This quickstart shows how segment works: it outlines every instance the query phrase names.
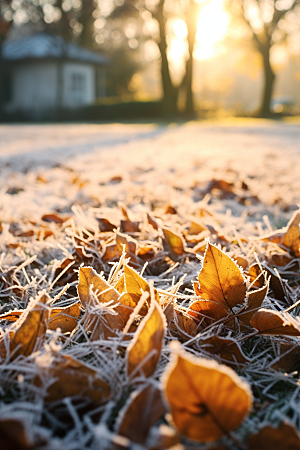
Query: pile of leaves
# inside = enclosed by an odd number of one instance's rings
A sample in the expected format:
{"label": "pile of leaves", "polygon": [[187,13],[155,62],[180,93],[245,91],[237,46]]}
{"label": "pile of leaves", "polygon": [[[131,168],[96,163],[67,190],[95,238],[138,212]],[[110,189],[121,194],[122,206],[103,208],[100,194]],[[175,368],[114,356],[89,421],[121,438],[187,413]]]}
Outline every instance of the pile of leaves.
{"label": "pile of leaves", "polygon": [[[0,449],[79,449],[145,449],[152,450],[177,449],[185,450],[198,449],[300,449],[300,401],[299,375],[300,363],[300,286],[299,273],[300,251],[299,210],[294,213],[286,227],[266,233],[256,223],[235,229],[226,215],[217,214],[205,201],[192,216],[182,216],[171,204],[155,214],[150,210],[135,216],[123,203],[109,209],[93,208],[87,212],[76,206],[71,214],[52,212],[38,219],[19,222],[1,221],[0,291]],[[242,202],[229,183],[214,180],[202,195],[217,189],[220,195],[233,196],[235,201]],[[254,197],[248,196],[248,203],[259,201]]]}

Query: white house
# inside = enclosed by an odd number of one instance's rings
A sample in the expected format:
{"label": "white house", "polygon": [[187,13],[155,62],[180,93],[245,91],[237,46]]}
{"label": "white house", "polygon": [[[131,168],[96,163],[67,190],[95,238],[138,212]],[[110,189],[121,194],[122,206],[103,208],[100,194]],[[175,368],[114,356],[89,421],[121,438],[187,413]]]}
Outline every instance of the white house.
{"label": "white house", "polygon": [[43,32],[20,39],[8,40],[4,43],[2,55],[7,64],[8,75],[6,78],[8,82],[5,108],[7,112],[23,112],[35,117],[44,117],[60,109],[75,108],[93,103],[95,99],[106,95],[106,67],[109,59],[99,53],[82,48],[72,43],[65,42],[61,37]]}

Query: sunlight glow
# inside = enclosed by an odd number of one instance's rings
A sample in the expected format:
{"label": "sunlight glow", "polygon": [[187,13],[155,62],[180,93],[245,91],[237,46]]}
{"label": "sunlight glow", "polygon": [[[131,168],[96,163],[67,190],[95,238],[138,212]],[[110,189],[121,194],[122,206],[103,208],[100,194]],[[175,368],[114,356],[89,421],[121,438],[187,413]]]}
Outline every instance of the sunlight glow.
{"label": "sunlight glow", "polygon": [[228,14],[224,11],[222,0],[212,0],[202,8],[199,15],[198,24],[196,46],[194,55],[196,59],[208,59],[214,57],[216,44],[217,43],[222,40],[226,32],[229,21]]}

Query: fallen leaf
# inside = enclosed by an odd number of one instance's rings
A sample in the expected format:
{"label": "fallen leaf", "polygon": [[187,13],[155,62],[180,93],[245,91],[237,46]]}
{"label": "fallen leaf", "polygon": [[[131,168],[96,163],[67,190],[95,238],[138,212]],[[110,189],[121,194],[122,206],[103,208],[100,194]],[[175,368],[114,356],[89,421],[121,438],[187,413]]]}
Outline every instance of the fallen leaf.
{"label": "fallen leaf", "polygon": [[125,248],[125,252],[131,257],[131,261],[136,262],[136,256],[135,258],[137,246],[137,241],[130,237],[130,236],[119,233],[116,233],[116,242],[117,250],[119,253],[119,257],[122,253],[124,248]]}
{"label": "fallen leaf", "polygon": [[197,324],[201,324],[201,328],[204,328],[212,324],[213,322],[218,321],[228,316],[228,311],[223,308],[220,304],[213,301],[205,300],[197,300],[189,306],[188,314],[193,317]]}
{"label": "fallen leaf", "polygon": [[249,450],[272,450],[276,449],[281,450],[300,450],[300,437],[299,433],[294,426],[287,423],[282,423],[279,428],[275,428],[271,426],[265,426],[256,434],[252,434],[249,439]]}
{"label": "fallen leaf", "polygon": [[112,301],[117,302],[119,298],[119,293],[115,290],[99,275],[95,272],[93,268],[89,267],[79,267],[79,281],[77,289],[79,298],[81,302],[84,307],[88,304],[94,303],[95,297],[100,303],[99,297],[103,291],[109,291],[109,297],[107,293],[105,296],[105,302]]}
{"label": "fallen leaf", "polygon": [[184,254],[184,244],[183,239],[180,235],[169,230],[165,228],[163,228],[164,237],[163,244],[165,249],[170,255],[173,260],[176,261]]}
{"label": "fallen leaf", "polygon": [[300,357],[300,346],[295,342],[282,342],[280,344],[279,357],[277,357],[270,367],[275,370],[282,370],[288,373],[292,372],[298,369],[299,365]]}
{"label": "fallen leaf", "polygon": [[279,335],[296,336],[300,336],[300,320],[298,317],[294,318],[287,312],[280,312],[271,310],[263,309],[259,309],[256,313],[252,318],[250,322],[252,326],[258,330],[260,334],[269,335]]}
{"label": "fallen leaf", "polygon": [[[134,269],[130,267],[126,264],[124,267],[124,271],[126,291],[131,297],[133,302],[137,304],[141,298],[142,292],[150,292],[150,287],[147,281],[142,278]],[[144,316],[148,310],[148,306],[146,302],[139,313]],[[159,302],[159,297],[155,289],[155,296],[157,301]]]}
{"label": "fallen leaf", "polygon": [[145,444],[148,435],[151,428],[163,415],[165,411],[165,407],[163,402],[161,390],[152,384],[149,384],[132,394],[124,408],[120,413],[120,417],[117,429],[117,433],[128,438],[132,441],[141,444]]}
{"label": "fallen leaf", "polygon": [[41,219],[45,222],[53,222],[56,224],[60,225],[62,224],[69,219],[69,215],[68,217],[64,217],[55,213],[51,213],[53,214],[47,214],[43,215]]}
{"label": "fallen leaf", "polygon": [[147,213],[147,219],[149,224],[156,230],[158,230],[158,225],[156,221]]}
{"label": "fallen leaf", "polygon": [[199,274],[198,279],[200,286],[194,284],[196,294],[201,296],[202,299],[206,300],[210,300],[221,305],[225,310],[232,311],[233,307],[244,302],[246,291],[246,285],[244,277],[240,269],[234,261],[227,255],[215,246],[208,242],[207,249],[204,257],[202,269]]}
{"label": "fallen leaf", "polygon": [[188,315],[188,311],[182,308],[178,309],[180,308],[173,307],[173,317],[169,327],[171,334],[176,337],[182,342],[184,342],[192,337],[196,336],[197,332],[197,326],[193,319]]}
{"label": "fallen leaf", "polygon": [[158,361],[159,361],[162,348],[164,342],[166,323],[163,313],[159,305],[153,297],[148,313],[139,326],[132,341],[126,351],[127,376],[131,378],[138,376],[151,377],[155,371]]}
{"label": "fallen leaf", "polygon": [[140,230],[140,223],[138,222],[134,222],[130,220],[121,220],[120,224],[120,228],[121,232],[128,233],[132,233],[139,232]]}
{"label": "fallen leaf", "polygon": [[117,226],[112,223],[107,219],[103,218],[97,218],[97,219],[99,226],[100,230],[103,232],[111,232],[118,228],[117,227]]}
{"label": "fallen leaf", "polygon": [[285,228],[261,237],[260,239],[278,244],[283,246],[289,249],[297,258],[300,257],[300,232],[299,228],[300,222],[300,212],[296,211],[293,215],[291,219]]}
{"label": "fallen leaf", "polygon": [[174,206],[168,205],[166,208],[164,213],[167,214],[177,214],[177,210],[173,207]]}
{"label": "fallen leaf", "polygon": [[12,359],[14,359],[20,355],[29,356],[34,351],[40,349],[44,341],[50,317],[50,309],[47,305],[50,299],[48,295],[43,292],[36,300],[32,300],[17,321],[13,323],[9,331],[13,336],[10,343],[10,352],[12,355]]}
{"label": "fallen leaf", "polygon": [[78,301],[69,306],[62,308],[52,308],[51,313],[49,325],[49,329],[54,330],[60,328],[62,333],[71,332],[77,325],[78,319],[81,311],[80,306],[80,302]]}
{"label": "fallen leaf", "polygon": [[237,428],[250,412],[252,405],[252,395],[249,385],[240,379],[235,372],[227,366],[221,365],[214,361],[210,361],[204,358],[195,358],[183,350],[179,343],[173,342],[171,347],[172,358],[165,371],[162,382],[164,393],[169,404],[173,423],[182,434],[190,439],[200,442],[207,442],[217,440],[225,434]]}
{"label": "fallen leaf", "polygon": [[204,231],[208,230],[207,226],[197,221],[197,222],[192,220],[191,223],[190,227],[189,227],[188,231],[190,235],[197,235]]}
{"label": "fallen leaf", "polygon": [[[67,355],[59,356],[59,360],[53,363],[48,370],[48,377],[54,381],[47,389],[47,393],[45,399],[47,401],[56,401],[61,400],[67,397],[87,397],[96,402],[100,402],[107,401],[110,396],[110,387],[105,381],[100,378],[96,370]],[[41,385],[47,369],[44,369],[39,377],[34,381],[39,386]]]}
{"label": "fallen leaf", "polygon": [[[274,270],[268,267],[263,267],[263,269],[266,273],[269,278],[270,276],[270,287],[276,299],[286,302],[286,297],[288,297],[288,290],[286,281],[278,277],[278,276]],[[263,273],[259,265],[256,263],[249,268],[249,272],[250,276],[252,282],[259,276],[255,285],[260,287],[264,286],[265,282],[264,278]]]}
{"label": "fallen leaf", "polygon": [[247,325],[250,325],[250,322],[253,316],[261,306],[264,299],[267,294],[269,286],[269,282],[266,285],[259,289],[252,291],[249,292],[247,296],[247,307],[244,312],[240,313],[238,316],[241,321]]}
{"label": "fallen leaf", "polygon": [[225,338],[218,336],[212,336],[205,339],[200,339],[196,342],[198,350],[204,350],[212,355],[216,355],[220,358],[222,363],[234,368],[238,367],[243,366],[250,361],[243,353],[238,343],[233,339],[229,338]]}
{"label": "fallen leaf", "polygon": [[2,417],[0,420],[0,446],[1,450],[18,450],[33,449],[33,444],[32,437],[30,432],[29,427],[26,427],[24,422],[20,419],[13,417]]}

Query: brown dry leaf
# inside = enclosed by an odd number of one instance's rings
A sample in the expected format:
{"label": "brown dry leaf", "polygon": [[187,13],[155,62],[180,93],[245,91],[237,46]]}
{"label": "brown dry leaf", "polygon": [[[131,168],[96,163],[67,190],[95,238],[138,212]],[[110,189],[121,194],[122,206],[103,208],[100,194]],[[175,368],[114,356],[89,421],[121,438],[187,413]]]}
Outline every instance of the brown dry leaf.
{"label": "brown dry leaf", "polygon": [[43,215],[41,219],[45,222],[53,222],[56,224],[60,225],[62,224],[69,219],[69,216],[65,217],[62,216],[56,213],[50,213],[52,214],[47,214]]}
{"label": "brown dry leaf", "polygon": [[133,302],[129,294],[125,293],[120,296],[118,300],[118,305],[113,308],[107,306],[104,304],[109,302],[109,296],[106,302],[106,295],[109,294],[109,289],[101,294],[100,299],[103,303],[100,302],[97,308],[92,308],[86,311],[86,320],[84,323],[85,330],[91,332],[90,341],[97,340],[102,338],[106,339],[114,337],[125,328],[125,326],[136,305]]}
{"label": "brown dry leaf", "polygon": [[60,327],[62,333],[71,332],[74,330],[77,325],[78,319],[81,311],[80,306],[80,302],[78,301],[69,306],[62,308],[53,308],[51,311],[50,321],[49,325],[49,329],[55,330]]}
{"label": "brown dry leaf", "polygon": [[197,300],[189,306],[188,314],[192,316],[196,322],[201,324],[201,328],[205,328],[207,326],[211,325],[213,322],[218,321],[228,316],[228,312],[218,303],[212,301],[204,300]]}
{"label": "brown dry leaf", "polygon": [[[85,307],[89,304],[94,303],[95,296],[99,302],[107,302],[113,300],[113,302],[117,302],[119,298],[119,293],[115,290],[99,275],[95,272],[93,268],[89,267],[79,267],[79,281],[77,289],[78,291],[78,295],[83,306]],[[109,296],[106,292],[104,301],[99,299],[102,292],[109,290]]]}
{"label": "brown dry leaf", "polygon": [[289,373],[294,371],[299,367],[300,357],[300,346],[295,342],[281,342],[280,345],[280,356],[274,361],[270,367],[275,370],[282,370]]}
{"label": "brown dry leaf", "polygon": [[51,298],[46,293],[42,293],[36,300],[32,300],[17,321],[13,323],[9,331],[13,334],[10,344],[10,352],[13,352],[12,359],[14,359],[20,355],[29,356],[33,351],[37,351],[42,346],[47,330],[50,317],[50,309],[47,304]]}
{"label": "brown dry leaf", "polygon": [[132,394],[124,408],[124,410],[120,412],[120,419],[117,429],[117,433],[128,438],[132,441],[141,444],[145,444],[148,435],[151,428],[163,415],[165,411],[165,407],[163,402],[161,390],[151,384],[149,384]]}
{"label": "brown dry leaf", "polygon": [[14,322],[18,320],[23,312],[25,311],[23,310],[16,310],[14,311],[10,311],[1,315],[0,316],[0,321],[3,320],[7,320],[10,322]]}
{"label": "brown dry leaf", "polygon": [[120,224],[120,228],[121,232],[128,233],[132,233],[139,232],[140,230],[140,222],[134,222],[130,220],[121,220]]}
{"label": "brown dry leaf", "polygon": [[167,206],[164,213],[167,214],[177,214],[177,210],[172,206],[171,205],[167,205]]}
{"label": "brown dry leaf", "polygon": [[236,260],[237,264],[242,267],[244,271],[246,270],[249,264],[248,260],[246,258],[239,256],[233,256],[233,259]]}
{"label": "brown dry leaf", "polygon": [[269,286],[269,285],[268,281],[267,284],[261,288],[256,290],[252,291],[249,292],[247,298],[247,304],[248,306],[246,310],[240,314],[239,315],[239,319],[244,323],[247,325],[250,325],[250,322],[253,316],[261,306],[264,299],[267,294]]}
{"label": "brown dry leaf", "polygon": [[143,246],[138,250],[138,254],[139,258],[140,258],[144,261],[146,261],[153,258],[155,255],[155,251],[153,247],[149,246]]}
{"label": "brown dry leaf", "polygon": [[272,450],[276,449],[281,450],[300,450],[300,437],[299,433],[293,425],[286,423],[282,423],[278,429],[274,428],[270,426],[265,426],[256,434],[251,435],[249,440],[248,450]]}
{"label": "brown dry leaf", "polygon": [[30,434],[27,429],[24,423],[20,420],[16,418],[10,418],[6,417],[0,419],[0,446],[1,450],[18,450],[33,449],[33,443]]}
{"label": "brown dry leaf", "polygon": [[[267,275],[270,279],[270,287],[276,299],[286,302],[286,297],[289,297],[288,286],[286,280],[281,279],[273,269],[268,267],[263,268]],[[260,274],[260,276],[255,283],[255,286],[259,286],[262,287],[265,283],[264,277],[260,267],[258,264],[253,264],[249,269],[249,273],[252,283]]]}
{"label": "brown dry leaf", "polygon": [[261,237],[260,239],[282,245],[287,248],[298,258],[300,257],[300,232],[299,228],[300,222],[300,212],[296,211],[289,222],[286,227],[282,229],[268,235]]}
{"label": "brown dry leaf", "polygon": [[183,446],[180,442],[180,436],[177,430],[170,426],[162,424],[158,427],[152,428],[147,439],[146,446],[148,450],[167,450],[165,449],[172,450],[187,450],[187,448]]}
{"label": "brown dry leaf", "polygon": [[[124,271],[126,291],[131,297],[136,306],[140,299],[143,292],[150,292],[150,287],[147,281],[142,278],[135,270],[127,265],[124,265]],[[145,315],[148,310],[148,305],[146,301],[145,304],[140,311],[140,315]],[[159,296],[155,289],[155,298],[159,303]]]}
{"label": "brown dry leaf", "polygon": [[[66,397],[87,397],[96,402],[100,402],[107,401],[110,396],[110,387],[105,381],[100,378],[96,370],[67,355],[62,355],[59,360],[54,362],[50,367],[48,372],[48,376],[55,380],[47,389],[46,401],[55,401],[64,399]],[[42,373],[40,379],[36,379],[36,384],[40,386],[45,375],[46,374]]]}
{"label": "brown dry leaf", "polygon": [[197,235],[204,231],[208,230],[207,226],[206,225],[201,223],[197,221],[192,220],[191,223],[190,228],[189,226],[188,233],[191,235]]}
{"label": "brown dry leaf", "polygon": [[156,230],[158,230],[158,225],[156,221],[147,213],[147,219],[149,224]]}
{"label": "brown dry leaf", "polygon": [[250,322],[252,326],[258,330],[259,334],[270,335],[279,335],[296,336],[300,336],[300,320],[298,317],[294,318],[287,312],[280,312],[271,310],[263,309],[259,309],[256,313],[252,318]]}
{"label": "brown dry leaf", "polygon": [[234,340],[230,338],[225,338],[218,336],[213,336],[206,339],[199,339],[197,342],[197,348],[201,348],[211,354],[219,356],[224,364],[228,365],[234,368],[245,365],[250,361],[243,353],[238,343]]}
{"label": "brown dry leaf", "polygon": [[131,378],[142,375],[146,377],[152,376],[156,369],[157,364],[159,360],[164,341],[166,324],[165,318],[161,308],[154,298],[152,298],[150,307],[148,313],[139,326],[132,341],[126,351],[127,375]]}
{"label": "brown dry leaf", "polygon": [[202,299],[214,301],[214,302],[219,304],[228,311],[232,311],[233,307],[244,302],[246,291],[246,284],[242,272],[235,262],[226,254],[215,246],[208,242],[207,249],[204,258],[203,265],[198,277],[200,288],[196,285],[194,285],[196,294],[201,296]]}
{"label": "brown dry leaf", "polygon": [[164,247],[166,251],[170,254],[171,258],[176,261],[184,254],[184,242],[182,236],[177,233],[175,233],[165,228],[163,228],[164,237],[163,242]]}
{"label": "brown dry leaf", "polygon": [[126,292],[125,281],[125,277],[123,274],[118,280],[116,284],[114,285],[114,289],[118,291],[121,295],[124,292]]}
{"label": "brown dry leaf", "polygon": [[173,318],[169,326],[170,331],[172,335],[177,337],[181,342],[184,342],[192,337],[196,336],[197,332],[197,326],[193,319],[188,315],[188,311],[183,309],[182,306],[180,309],[173,306]]}
{"label": "brown dry leaf", "polygon": [[125,246],[125,252],[131,257],[131,261],[136,262],[136,256],[135,258],[137,246],[137,241],[129,236],[120,233],[116,233],[116,242],[117,250],[119,253],[119,257],[122,253]]}
{"label": "brown dry leaf", "polygon": [[166,369],[163,379],[163,389],[170,407],[173,423],[182,434],[191,439],[200,442],[207,442],[217,440],[226,433],[236,429],[246,417],[252,408],[252,394],[249,386],[231,369],[214,361],[210,361],[204,358],[195,358],[183,350],[179,343],[174,342],[170,345],[172,352],[172,359]]}
{"label": "brown dry leaf", "polygon": [[97,218],[97,219],[101,232],[111,232],[118,228],[117,227],[117,226],[112,223],[107,219],[103,218]]}
{"label": "brown dry leaf", "polygon": [[110,244],[105,246],[105,250],[103,255],[102,256],[102,261],[105,262],[110,261],[116,258],[119,254],[119,252],[116,244]]}

